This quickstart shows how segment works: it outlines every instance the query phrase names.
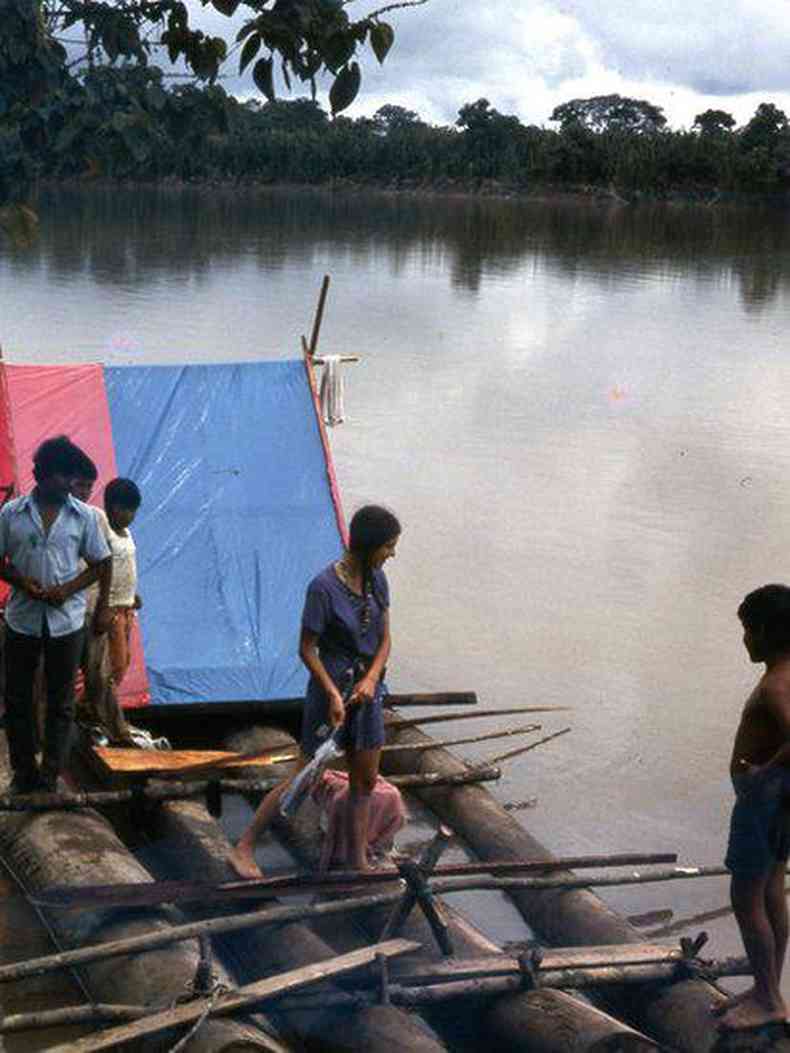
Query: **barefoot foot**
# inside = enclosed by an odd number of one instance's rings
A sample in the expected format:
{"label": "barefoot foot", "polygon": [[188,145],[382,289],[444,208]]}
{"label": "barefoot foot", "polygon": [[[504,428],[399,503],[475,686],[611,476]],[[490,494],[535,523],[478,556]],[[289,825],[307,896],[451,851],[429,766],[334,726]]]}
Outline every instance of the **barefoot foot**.
{"label": "barefoot foot", "polygon": [[232,869],[243,879],[258,879],[264,876],[260,868],[255,860],[251,850],[238,843],[231,851],[228,857],[228,861]]}
{"label": "barefoot foot", "polygon": [[753,995],[733,1007],[721,1018],[721,1029],[734,1031],[755,1029],[773,1023],[783,1022],[786,1017],[786,1008],[781,1001],[769,1005],[760,1001]]}

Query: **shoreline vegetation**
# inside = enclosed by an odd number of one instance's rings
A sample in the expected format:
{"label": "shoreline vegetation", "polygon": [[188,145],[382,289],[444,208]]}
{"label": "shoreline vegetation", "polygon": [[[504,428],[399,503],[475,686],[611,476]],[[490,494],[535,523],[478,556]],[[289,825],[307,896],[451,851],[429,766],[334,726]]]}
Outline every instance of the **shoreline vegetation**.
{"label": "shoreline vegetation", "polygon": [[573,100],[554,109],[550,120],[557,128],[524,124],[515,116],[500,113],[484,98],[462,105],[453,126],[429,125],[415,112],[396,105],[384,105],[371,117],[331,116],[310,98],[241,101],[218,85],[172,84],[156,66],[97,66],[71,79],[58,92],[57,106],[49,106],[44,130],[40,113],[29,114],[37,145],[35,180],[50,184],[99,183],[169,186],[306,187],[338,191],[377,191],[416,195],[470,196],[620,204],[663,201],[715,203],[756,201],[786,206],[790,198],[790,124],[784,112],[768,101],[759,104],[753,117],[740,129],[725,111],[709,110],[697,115],[690,131],[669,129],[661,108],[646,101],[613,95]]}

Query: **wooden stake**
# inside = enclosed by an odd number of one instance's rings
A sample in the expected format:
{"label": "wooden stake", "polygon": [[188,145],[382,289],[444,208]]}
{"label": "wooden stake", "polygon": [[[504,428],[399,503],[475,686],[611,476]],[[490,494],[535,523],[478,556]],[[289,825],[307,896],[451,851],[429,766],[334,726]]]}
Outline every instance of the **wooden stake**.
{"label": "wooden stake", "polygon": [[556,732],[528,745],[516,748],[499,755],[480,761],[481,767],[488,767],[519,756],[570,732],[572,728],[568,727]]}
{"label": "wooden stake", "polygon": [[444,692],[440,693],[412,693],[387,696],[384,701],[386,707],[394,706],[401,707],[416,707],[444,705],[478,705],[478,697],[476,692]]}
{"label": "wooden stake", "polygon": [[565,711],[570,710],[574,707],[562,706],[520,706],[508,708],[478,709],[472,712],[444,713],[412,718],[397,718],[387,719],[387,729],[400,730],[404,728],[428,725],[434,723],[495,717]]}
{"label": "wooden stake", "polygon": [[[417,901],[417,897],[414,889],[410,884],[400,901],[390,914],[385,923],[379,938],[383,940],[399,935],[408,917]],[[423,850],[417,864],[421,872],[426,876],[432,873],[442,854],[453,838],[453,833],[447,826],[441,825],[431,842]]]}
{"label": "wooden stake", "polygon": [[323,317],[326,299],[330,282],[330,277],[327,273],[323,279],[319,296],[309,347],[309,352],[310,358],[314,356],[317,348],[319,335]]}
{"label": "wooden stake", "polygon": [[350,972],[374,961],[379,954],[389,957],[402,955],[419,949],[419,944],[405,940],[393,940],[351,952],[329,960],[303,967],[241,987],[236,991],[221,995],[213,1000],[206,998],[198,998],[186,1004],[151,1014],[142,1019],[97,1035],[87,1036],[50,1048],[49,1053],[94,1053],[192,1022],[208,1011],[209,1016],[233,1012],[271,996],[305,988],[329,978]]}

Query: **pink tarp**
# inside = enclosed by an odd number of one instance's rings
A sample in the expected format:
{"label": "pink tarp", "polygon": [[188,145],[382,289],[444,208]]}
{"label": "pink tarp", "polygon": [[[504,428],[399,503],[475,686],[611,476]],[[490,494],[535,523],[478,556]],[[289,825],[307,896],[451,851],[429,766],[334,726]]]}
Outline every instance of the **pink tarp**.
{"label": "pink tarp", "polygon": [[[5,485],[6,476],[14,480],[16,494],[27,493],[33,486],[32,459],[35,449],[47,438],[65,433],[91,457],[98,468],[99,476],[91,503],[100,505],[104,485],[117,474],[110,417],[102,365],[19,366],[4,364],[2,368],[3,380],[0,396],[3,400],[5,412],[0,413],[0,485]],[[145,705],[148,699],[148,687],[139,628],[135,627],[131,668],[120,691],[123,706]]]}

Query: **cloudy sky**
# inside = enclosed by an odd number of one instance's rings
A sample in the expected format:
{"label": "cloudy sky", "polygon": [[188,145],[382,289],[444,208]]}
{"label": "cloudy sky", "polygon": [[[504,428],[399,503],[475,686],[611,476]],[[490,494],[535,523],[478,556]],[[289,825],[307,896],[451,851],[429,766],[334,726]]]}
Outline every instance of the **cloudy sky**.
{"label": "cloudy sky", "polygon": [[[646,99],[663,107],[671,127],[690,127],[696,114],[710,107],[729,111],[740,125],[748,121],[760,101],[772,101],[790,114],[790,1],[782,0],[674,0],[427,0],[425,5],[386,16],[396,30],[396,43],[381,69],[370,52],[363,58],[363,91],[347,116],[370,114],[386,102],[406,106],[431,123],[452,124],[461,105],[485,96],[500,112],[516,114],[524,123],[547,124],[554,106],[570,99],[614,92]],[[228,20],[192,0],[195,22],[215,32],[227,32]],[[230,60],[223,86],[243,96],[256,93],[249,76],[238,79],[236,57]],[[359,18],[377,6],[369,0],[351,0],[348,12]]]}

